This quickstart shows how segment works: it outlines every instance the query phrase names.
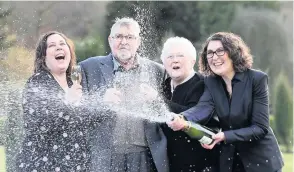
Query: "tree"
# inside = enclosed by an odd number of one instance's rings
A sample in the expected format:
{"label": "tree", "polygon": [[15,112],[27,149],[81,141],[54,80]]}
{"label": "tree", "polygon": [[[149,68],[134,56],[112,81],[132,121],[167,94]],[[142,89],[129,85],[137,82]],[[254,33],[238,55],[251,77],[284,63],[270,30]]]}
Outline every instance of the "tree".
{"label": "tree", "polygon": [[10,43],[8,39],[7,39],[9,35],[9,28],[7,24],[7,18],[10,14],[12,9],[10,8],[1,8],[2,4],[2,2],[0,2],[0,29],[1,27],[0,32],[0,56],[2,51],[3,53],[3,49],[4,50],[9,47]]}
{"label": "tree", "polygon": [[23,84],[18,82],[13,84],[9,83],[5,84],[7,93],[8,94],[7,99],[5,99],[6,108],[5,109],[7,117],[5,122],[4,131],[6,138],[5,136],[6,159],[6,171],[9,172],[13,172],[17,171],[16,168],[16,159],[17,155],[20,150],[20,149],[24,134],[24,132],[23,125],[24,127],[21,102],[21,99]]}
{"label": "tree", "polygon": [[[287,73],[287,78],[292,84],[293,74],[293,68],[292,49],[293,43],[288,38],[291,33],[285,28],[285,24],[282,17],[278,12],[266,9],[246,8],[240,7],[242,8],[238,8],[235,18],[232,22],[231,29],[234,33],[239,34],[249,46],[253,55],[254,61],[253,67],[265,71],[269,75],[270,81],[269,79],[270,92],[274,92],[274,86],[276,81],[272,78],[277,78],[282,69]],[[271,102],[274,97],[270,94]]]}
{"label": "tree", "polygon": [[77,61],[79,62],[84,60],[90,57],[92,57],[100,55],[106,55],[104,44],[103,45],[103,40],[97,35],[91,35],[81,40],[75,40],[74,42],[75,44]]}
{"label": "tree", "polygon": [[[152,57],[159,57],[159,53],[161,49],[163,38],[166,32],[172,32],[177,36],[185,37],[194,43],[195,43],[197,49],[200,48],[199,42],[201,42],[214,32],[223,31],[229,31],[231,30],[230,26],[235,14],[237,6],[251,6],[271,8],[275,8],[274,2],[249,3],[245,2],[207,2],[191,1],[187,2],[179,1],[160,1],[144,2],[138,1],[132,2],[112,2],[107,5],[108,13],[105,26],[107,31],[105,35],[109,35],[109,30],[113,23],[112,21],[117,17],[122,17],[124,16],[136,18],[143,28],[144,46],[147,46],[147,51],[145,53],[150,55]],[[148,31],[144,31],[144,29]]]}
{"label": "tree", "polygon": [[[12,30],[17,36],[17,41],[18,45],[26,46],[26,48],[35,48],[36,43],[40,35],[48,31],[52,30],[56,30],[62,32],[71,39],[74,38],[80,39],[85,37],[89,34],[91,30],[98,30],[100,34],[102,34],[104,17],[105,12],[108,1],[87,1],[89,2],[81,1],[70,2],[66,1],[35,1],[31,2],[25,1],[24,2],[18,1],[7,1],[2,3],[7,6],[11,6],[13,9],[7,21]],[[98,12],[92,12],[94,11],[100,11]]]}
{"label": "tree", "polygon": [[13,46],[7,49],[7,56],[1,61],[0,66],[5,69],[6,79],[5,81],[0,82],[0,95],[2,102],[0,105],[0,111],[2,116],[4,120],[4,126],[5,128],[2,136],[4,137],[3,141],[6,149],[6,172],[15,172],[15,162],[20,146],[22,142],[23,131],[23,116],[21,103],[22,91],[27,78],[32,74],[33,62],[33,56],[32,52],[22,47]]}
{"label": "tree", "polygon": [[278,138],[280,138],[281,142],[286,146],[286,151],[290,153],[293,137],[293,99],[292,97],[293,93],[289,84],[285,76],[281,73],[277,81],[275,93],[275,107],[274,112],[275,110],[275,127]]}
{"label": "tree", "polygon": [[7,23],[7,18],[10,14],[12,10],[11,8],[3,7],[1,6],[3,5],[1,1],[0,4],[0,80],[4,81],[8,79],[7,73],[7,69],[3,65],[3,59],[4,61],[7,54],[7,50],[14,42],[14,40],[12,36],[11,38],[11,33],[9,27]]}

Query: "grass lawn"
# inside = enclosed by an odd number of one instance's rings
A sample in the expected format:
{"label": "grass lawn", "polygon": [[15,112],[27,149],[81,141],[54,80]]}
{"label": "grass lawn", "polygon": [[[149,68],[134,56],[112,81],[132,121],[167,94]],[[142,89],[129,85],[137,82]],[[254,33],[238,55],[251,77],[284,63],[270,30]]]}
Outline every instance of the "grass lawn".
{"label": "grass lawn", "polygon": [[[283,167],[283,172],[293,172],[293,154],[294,153],[290,154],[283,153],[285,164],[284,169]],[[0,146],[0,172],[4,172],[6,171],[5,168],[6,168],[5,165],[5,150],[3,146]]]}
{"label": "grass lawn", "polygon": [[3,146],[0,146],[0,172],[5,172],[6,171],[5,168],[6,170],[5,161],[6,161],[5,154],[5,150]]}
{"label": "grass lawn", "polygon": [[283,172],[293,172],[293,152],[292,154],[288,153],[289,154],[283,153],[283,156],[285,165],[283,169]]}

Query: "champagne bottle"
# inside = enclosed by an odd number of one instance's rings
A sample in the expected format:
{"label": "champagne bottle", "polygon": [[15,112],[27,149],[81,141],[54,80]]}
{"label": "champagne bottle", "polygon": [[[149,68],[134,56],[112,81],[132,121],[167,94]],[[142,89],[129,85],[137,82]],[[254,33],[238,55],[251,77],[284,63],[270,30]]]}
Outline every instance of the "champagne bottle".
{"label": "champagne bottle", "polygon": [[215,130],[204,126],[196,123],[190,122],[192,121],[186,121],[188,122],[188,127],[186,129],[182,130],[193,139],[197,139],[200,143],[204,144],[208,144],[208,145],[212,144],[214,140],[212,138],[213,135],[219,132]]}

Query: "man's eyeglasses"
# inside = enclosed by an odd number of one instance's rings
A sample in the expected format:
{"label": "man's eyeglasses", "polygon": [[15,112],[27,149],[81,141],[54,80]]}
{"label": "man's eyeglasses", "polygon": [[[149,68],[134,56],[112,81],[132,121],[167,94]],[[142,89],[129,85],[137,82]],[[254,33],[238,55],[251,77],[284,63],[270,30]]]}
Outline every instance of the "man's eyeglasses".
{"label": "man's eyeglasses", "polygon": [[206,54],[206,58],[209,59],[213,57],[215,53],[217,56],[221,56],[225,54],[225,50],[222,48],[220,48],[215,51],[213,51],[209,50]]}
{"label": "man's eyeglasses", "polygon": [[125,35],[119,34],[112,37],[113,38],[119,41],[122,41],[124,37],[127,41],[131,41],[136,39],[137,37],[133,35]]}

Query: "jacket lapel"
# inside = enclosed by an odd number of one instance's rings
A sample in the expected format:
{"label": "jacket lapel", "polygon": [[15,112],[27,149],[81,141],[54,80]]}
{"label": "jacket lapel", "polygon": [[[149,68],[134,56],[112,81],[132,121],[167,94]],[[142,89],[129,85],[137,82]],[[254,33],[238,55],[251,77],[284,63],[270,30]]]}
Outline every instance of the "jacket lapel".
{"label": "jacket lapel", "polygon": [[100,62],[100,66],[104,81],[105,81],[106,85],[109,85],[113,80],[114,76],[113,71],[114,65],[112,60],[112,56],[110,53],[109,55],[105,57],[100,57],[103,58]]}
{"label": "jacket lapel", "polygon": [[[209,77],[207,81],[208,83],[206,84],[209,88],[210,86],[209,90],[212,95],[216,105],[216,112],[217,112],[219,116],[226,117],[224,116],[229,116],[230,110],[229,103],[224,89],[221,80],[221,78],[219,78],[215,76],[216,77],[210,78]],[[219,105],[221,106],[218,106]]]}

